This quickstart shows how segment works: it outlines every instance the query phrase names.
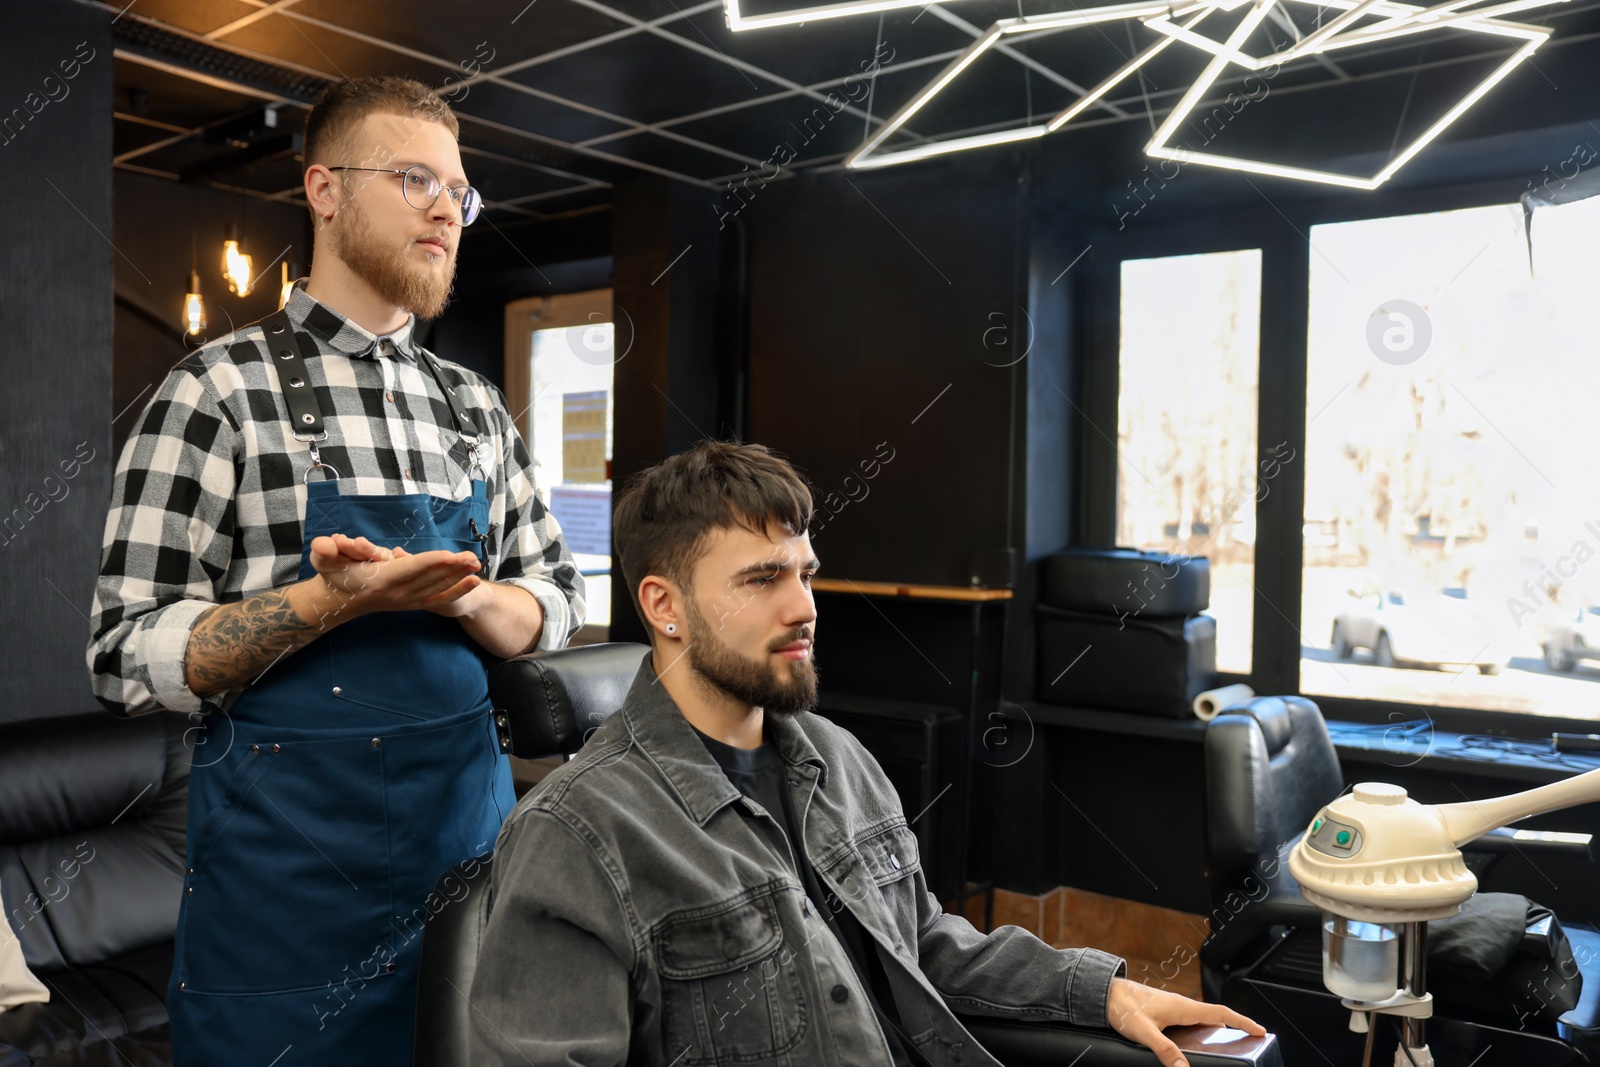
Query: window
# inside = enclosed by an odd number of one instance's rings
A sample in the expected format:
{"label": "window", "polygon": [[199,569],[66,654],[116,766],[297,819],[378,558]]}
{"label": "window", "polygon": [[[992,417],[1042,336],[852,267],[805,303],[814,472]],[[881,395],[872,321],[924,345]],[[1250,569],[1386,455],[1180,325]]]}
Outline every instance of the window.
{"label": "window", "polygon": [[609,627],[611,587],[610,534],[614,340],[609,290],[517,301],[507,306],[507,398],[532,457],[538,494],[561,527],[564,539],[586,581],[587,625]]}
{"label": "window", "polygon": [[1175,558],[1206,557],[1211,565],[1211,614],[1217,621],[1217,668],[1224,672],[1250,673],[1252,662],[1253,595],[1257,498],[1272,488],[1257,477],[1257,433],[1261,252],[1252,250],[1134,260],[1122,262],[1118,417],[1117,544],[1169,553]]}
{"label": "window", "polygon": [[1301,690],[1307,694],[1600,719],[1600,654],[1588,651],[1595,619],[1581,608],[1600,601],[1600,502],[1593,471],[1592,398],[1600,395],[1600,361],[1591,358],[1595,320],[1592,255],[1600,240],[1600,204],[1592,201],[1537,211],[1530,241],[1520,204],[1314,226],[1310,231]]}

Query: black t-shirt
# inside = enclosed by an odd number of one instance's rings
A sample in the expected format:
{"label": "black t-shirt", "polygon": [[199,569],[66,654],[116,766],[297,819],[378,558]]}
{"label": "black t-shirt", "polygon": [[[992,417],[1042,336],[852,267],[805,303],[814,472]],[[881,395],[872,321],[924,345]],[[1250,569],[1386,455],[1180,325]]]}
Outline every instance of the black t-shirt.
{"label": "black t-shirt", "polygon": [[724,744],[696,730],[703,743],[735,787],[781,821],[799,869],[798,873],[812,903],[826,921],[848,953],[863,988],[867,990],[896,1067],[929,1067],[927,1060],[904,1038],[900,1018],[877,945],[848,908],[819,881],[800,844],[803,840],[784,779],[782,757],[773,744],[765,742],[753,751]]}

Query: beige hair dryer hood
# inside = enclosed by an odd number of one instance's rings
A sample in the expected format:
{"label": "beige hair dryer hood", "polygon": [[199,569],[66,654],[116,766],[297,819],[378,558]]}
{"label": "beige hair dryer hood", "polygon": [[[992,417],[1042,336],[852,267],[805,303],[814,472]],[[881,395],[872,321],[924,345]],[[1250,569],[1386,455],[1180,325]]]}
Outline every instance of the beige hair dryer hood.
{"label": "beige hair dryer hood", "polygon": [[1500,798],[1431,806],[1412,801],[1401,786],[1363,782],[1322,809],[1291,853],[1288,867],[1308,900],[1327,911],[1353,919],[1384,923],[1426,922],[1455,915],[1477,889],[1477,880],[1462,861],[1459,846],[1490,831],[1545,812],[1600,800],[1600,768],[1559,782]]}

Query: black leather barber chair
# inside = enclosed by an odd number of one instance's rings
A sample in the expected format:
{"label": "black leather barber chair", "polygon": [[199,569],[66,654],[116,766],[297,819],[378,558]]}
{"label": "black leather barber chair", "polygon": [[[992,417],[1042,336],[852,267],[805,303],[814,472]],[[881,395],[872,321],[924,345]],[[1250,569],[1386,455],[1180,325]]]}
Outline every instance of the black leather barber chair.
{"label": "black leather barber chair", "polygon": [[185,718],[162,714],[127,721],[97,714],[0,726],[0,891],[29,969],[50,989],[50,1001],[0,1011],[0,1067],[156,1067],[170,1063],[165,997],[182,889],[190,760],[184,745]]}
{"label": "black leather barber chair", "polygon": [[[642,645],[613,643],[539,653],[498,664],[490,673],[491,698],[506,717],[515,754],[526,759],[575,754],[595,727],[620,706],[647,647]],[[488,913],[491,864],[478,862],[469,870],[457,867],[440,878],[439,893],[453,902],[429,918],[421,946],[419,997],[413,1061],[416,1067],[468,1067],[467,1036],[472,1014],[467,1000],[481,937]],[[1008,1067],[1065,1067],[1082,1059],[1082,1067],[1160,1067],[1153,1053],[1108,1031],[967,1016],[963,1021],[976,1039]],[[1183,1027],[1167,1031],[1194,1067],[1283,1067],[1275,1037],[1226,1041],[1216,1027]]]}
{"label": "black leather barber chair", "polygon": [[[1208,938],[1200,952],[1204,999],[1233,1006],[1279,1034],[1290,1064],[1361,1064],[1365,1036],[1349,1031],[1350,1014],[1322,984],[1321,911],[1303,897],[1288,868],[1288,854],[1319,809],[1345,790],[1338,757],[1318,707],[1303,697],[1259,697],[1225,711],[1208,724],[1205,739],[1207,810],[1207,874],[1213,907]],[[1574,960],[1583,982],[1577,1005],[1561,1015],[1540,1004],[1534,981],[1464,983],[1430,958],[1427,980],[1435,998],[1434,1016],[1426,1024],[1426,1038],[1438,1067],[1553,1067],[1558,1064],[1600,1062],[1600,934],[1583,926],[1559,923],[1571,943]],[[1495,859],[1515,849],[1528,853],[1587,850],[1585,844],[1514,841],[1508,829],[1490,833],[1462,847],[1464,860],[1480,879]],[[1372,1064],[1391,1064],[1396,1044],[1390,1020],[1384,1018],[1375,1038]],[[1429,945],[1437,950],[1441,923],[1431,923]],[[1526,929],[1529,940],[1548,933],[1548,924]]]}

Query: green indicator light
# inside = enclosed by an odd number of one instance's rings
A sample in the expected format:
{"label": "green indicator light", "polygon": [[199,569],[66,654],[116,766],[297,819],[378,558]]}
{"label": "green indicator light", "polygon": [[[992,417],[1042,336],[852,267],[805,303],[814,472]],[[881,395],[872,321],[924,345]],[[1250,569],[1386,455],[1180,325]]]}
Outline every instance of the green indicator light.
{"label": "green indicator light", "polygon": [[1351,835],[1349,831],[1345,830],[1341,830],[1335,835],[1335,840],[1338,845],[1347,845],[1351,839]]}
{"label": "green indicator light", "polygon": [[1314,820],[1312,827],[1312,832],[1313,834],[1317,833],[1324,824],[1324,821],[1320,816]]}

